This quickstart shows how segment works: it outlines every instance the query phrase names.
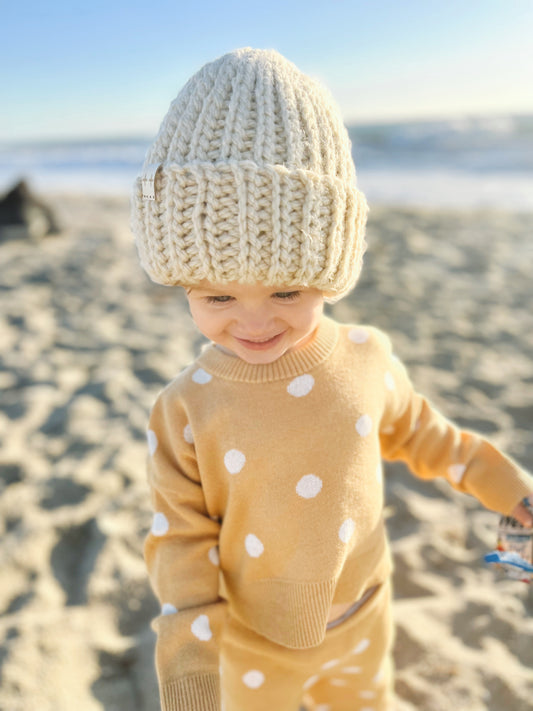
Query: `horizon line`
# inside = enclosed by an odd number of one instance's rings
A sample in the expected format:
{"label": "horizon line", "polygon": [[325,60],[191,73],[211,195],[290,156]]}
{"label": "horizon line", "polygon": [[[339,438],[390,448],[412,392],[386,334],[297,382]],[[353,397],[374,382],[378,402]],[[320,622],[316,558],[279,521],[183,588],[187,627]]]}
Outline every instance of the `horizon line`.
{"label": "horizon line", "polygon": [[[472,112],[456,113],[445,115],[410,116],[380,117],[373,119],[357,119],[345,121],[346,130],[357,127],[378,126],[392,126],[406,124],[432,124],[479,120],[492,121],[490,120],[533,118],[533,107],[529,110],[521,110],[505,112]],[[13,138],[0,136],[0,149],[22,147],[35,145],[51,146],[80,143],[111,143],[147,140],[152,141],[157,132],[140,131],[119,133],[113,131],[89,134],[73,134],[69,136],[50,135],[38,137],[34,136]]]}

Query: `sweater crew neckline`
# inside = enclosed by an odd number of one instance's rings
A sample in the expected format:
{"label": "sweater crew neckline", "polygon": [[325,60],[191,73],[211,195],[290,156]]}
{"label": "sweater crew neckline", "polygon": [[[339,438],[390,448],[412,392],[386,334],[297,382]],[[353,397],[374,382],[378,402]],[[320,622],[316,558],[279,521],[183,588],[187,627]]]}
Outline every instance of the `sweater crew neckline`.
{"label": "sweater crew neckline", "polygon": [[214,344],[209,345],[197,359],[197,364],[214,376],[229,380],[245,382],[269,382],[297,376],[315,367],[324,361],[333,352],[338,340],[338,325],[330,318],[323,316],[320,322],[314,339],[303,348],[289,351],[272,363],[264,364],[250,364],[238,357],[225,353]]}

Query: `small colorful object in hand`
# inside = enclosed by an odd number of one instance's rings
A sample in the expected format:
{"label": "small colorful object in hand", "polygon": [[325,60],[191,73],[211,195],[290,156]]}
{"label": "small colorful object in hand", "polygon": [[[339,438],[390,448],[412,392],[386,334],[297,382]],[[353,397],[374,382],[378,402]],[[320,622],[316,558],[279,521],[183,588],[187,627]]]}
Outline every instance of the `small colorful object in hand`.
{"label": "small colorful object in hand", "polygon": [[[507,577],[529,583],[533,580],[533,528],[525,528],[514,518],[505,516],[500,519],[498,530],[497,550],[491,552],[484,557],[485,561],[493,564],[503,571]],[[527,497],[522,503],[533,513],[533,505]]]}

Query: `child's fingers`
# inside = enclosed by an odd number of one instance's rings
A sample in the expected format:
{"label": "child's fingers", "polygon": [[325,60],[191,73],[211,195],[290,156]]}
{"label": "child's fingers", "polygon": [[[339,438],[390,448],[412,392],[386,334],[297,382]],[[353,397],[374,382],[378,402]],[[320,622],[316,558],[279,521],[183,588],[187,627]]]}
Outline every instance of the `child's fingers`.
{"label": "child's fingers", "polygon": [[[520,522],[524,526],[529,528],[533,527],[533,515],[523,503],[519,503],[512,511],[511,516]],[[533,497],[528,497],[529,501]]]}

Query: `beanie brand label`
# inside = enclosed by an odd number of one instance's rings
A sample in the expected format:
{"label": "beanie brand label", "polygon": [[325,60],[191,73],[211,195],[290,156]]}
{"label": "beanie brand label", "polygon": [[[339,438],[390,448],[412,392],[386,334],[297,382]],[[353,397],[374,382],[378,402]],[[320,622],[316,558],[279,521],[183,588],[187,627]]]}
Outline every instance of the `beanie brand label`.
{"label": "beanie brand label", "polygon": [[161,164],[148,164],[143,172],[142,181],[142,197],[146,200],[155,200],[155,177],[158,170],[161,166]]}

